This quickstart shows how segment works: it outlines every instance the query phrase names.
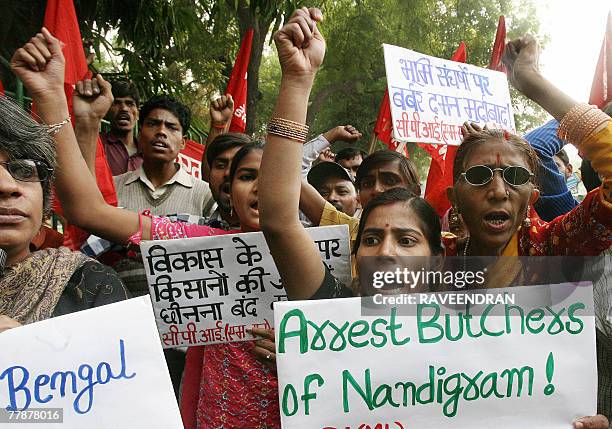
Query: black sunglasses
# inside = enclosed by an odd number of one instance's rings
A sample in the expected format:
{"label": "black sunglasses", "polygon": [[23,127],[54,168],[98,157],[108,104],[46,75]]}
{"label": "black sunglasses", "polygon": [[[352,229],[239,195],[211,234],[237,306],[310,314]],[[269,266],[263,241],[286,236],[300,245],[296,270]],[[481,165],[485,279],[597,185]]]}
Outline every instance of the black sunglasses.
{"label": "black sunglasses", "polygon": [[47,164],[41,161],[26,159],[18,159],[16,160],[0,162],[0,164],[4,165],[7,170],[12,177],[17,180],[27,182],[42,182],[47,180],[51,175],[53,169],[49,168]]}
{"label": "black sunglasses", "polygon": [[463,173],[460,174],[470,185],[477,186],[482,186],[487,184],[492,181],[495,171],[501,171],[503,180],[510,185],[515,186],[519,186],[527,184],[534,175],[527,168],[520,166],[510,166],[503,168],[496,168],[492,169],[485,165],[476,165],[469,168]]}

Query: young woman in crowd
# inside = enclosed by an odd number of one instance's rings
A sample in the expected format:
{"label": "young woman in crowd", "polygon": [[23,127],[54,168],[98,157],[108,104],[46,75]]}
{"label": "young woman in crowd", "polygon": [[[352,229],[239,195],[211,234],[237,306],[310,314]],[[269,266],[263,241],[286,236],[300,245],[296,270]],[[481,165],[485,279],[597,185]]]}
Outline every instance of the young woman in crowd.
{"label": "young woman in crowd", "polygon": [[53,139],[49,134],[47,127],[38,124],[20,108],[5,97],[0,96],[0,331],[62,315],[126,299],[128,293],[114,271],[79,252],[72,252],[65,248],[51,248],[32,252],[29,245],[41,228],[43,221],[50,213],[51,190],[56,169],[56,156]]}
{"label": "young woman in crowd", "polygon": [[[539,220],[530,208],[539,194],[535,187],[536,155],[525,141],[505,131],[471,131],[457,153],[454,167],[456,184],[449,192],[450,199],[462,215],[470,236],[458,248],[456,240],[448,240],[448,254],[481,255],[554,255],[565,254],[588,255],[597,254],[610,246],[612,159],[612,123],[609,117],[599,110],[578,104],[555,88],[539,74],[537,67],[537,45],[533,39],[525,38],[508,44],[505,59],[513,85],[561,121],[562,138],[579,146],[603,178],[603,186],[589,195],[578,208],[548,224]],[[325,269],[314,247],[301,245],[310,240],[297,219],[301,148],[306,132],[305,123],[308,99],[316,73],[324,58],[325,42],[315,24],[323,18],[319,10],[302,8],[296,12],[288,23],[275,36],[282,72],[282,81],[273,117],[268,127],[267,144],[262,162],[260,203],[262,228],[288,294],[293,299],[341,296],[346,293]],[[417,212],[406,218],[392,204],[378,216],[371,218],[381,207],[373,208],[370,216],[362,217],[363,226],[357,256],[363,255],[364,245],[373,245],[375,255],[427,255],[435,252],[427,238],[427,229]],[[581,418],[573,424],[577,428],[608,428],[608,421],[603,415]],[[371,236],[368,224],[375,219],[376,225]]]}
{"label": "young woman in crowd", "polygon": [[[260,194],[261,226],[290,299],[332,298],[352,295],[351,290],[337,282],[325,267],[317,250],[303,227],[298,218],[301,185],[300,170],[305,127],[301,125],[305,122],[308,99],[316,72],[323,59],[325,43],[314,23],[322,18],[318,10],[302,8],[295,13],[289,22],[275,36],[282,72],[281,88],[268,132],[267,142],[262,163]],[[435,212],[425,201],[406,189],[396,188],[378,194],[365,205],[358,231],[356,244],[353,250],[358,259],[365,256],[393,257],[398,256],[429,256],[442,253],[439,220]]]}
{"label": "young woman in crowd", "polygon": [[[235,155],[230,174],[232,207],[240,220],[240,230],[228,231],[197,225],[171,222],[166,218],[140,214],[108,205],[102,197],[82,157],[71,126],[67,123],[68,109],[63,89],[64,61],[59,41],[45,29],[22,48],[17,51],[12,61],[14,71],[35,99],[40,117],[46,124],[64,124],[55,135],[58,157],[56,189],[69,222],[108,240],[137,245],[144,240],[196,237],[259,230],[258,197],[258,172],[262,154],[262,146],[255,143],[244,147]],[[189,348],[182,397],[182,412],[186,428],[249,427],[280,428],[276,375],[269,366],[257,359],[252,341]],[[109,84],[100,77],[86,83],[94,101],[100,93],[107,98],[107,103],[113,102]],[[83,97],[75,97],[74,103],[89,102]]]}

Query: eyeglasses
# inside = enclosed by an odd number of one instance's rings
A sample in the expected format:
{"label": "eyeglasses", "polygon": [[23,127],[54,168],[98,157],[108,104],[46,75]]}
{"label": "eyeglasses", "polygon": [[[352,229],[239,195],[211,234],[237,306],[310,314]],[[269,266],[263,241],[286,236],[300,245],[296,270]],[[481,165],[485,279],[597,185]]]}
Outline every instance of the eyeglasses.
{"label": "eyeglasses", "polygon": [[17,160],[0,162],[4,166],[14,179],[26,182],[42,182],[48,179],[51,175],[53,169],[49,168],[47,164],[41,161],[26,159],[19,159]]}
{"label": "eyeglasses", "polygon": [[501,171],[503,180],[510,185],[515,186],[519,186],[527,184],[531,179],[534,174],[524,167],[520,166],[510,166],[503,168],[496,168],[492,169],[485,165],[476,165],[469,168],[463,173],[460,174],[470,184],[474,186],[482,186],[487,184],[492,181],[495,171]]}

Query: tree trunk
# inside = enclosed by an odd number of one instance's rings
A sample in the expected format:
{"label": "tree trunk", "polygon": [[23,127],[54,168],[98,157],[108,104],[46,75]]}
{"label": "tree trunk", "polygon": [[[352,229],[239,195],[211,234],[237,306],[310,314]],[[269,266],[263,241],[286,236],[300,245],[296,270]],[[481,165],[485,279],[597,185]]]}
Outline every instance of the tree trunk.
{"label": "tree trunk", "polygon": [[247,120],[246,133],[251,135],[255,131],[257,112],[257,106],[262,96],[259,90],[259,70],[261,62],[265,40],[275,16],[263,17],[254,13],[245,0],[240,0],[238,5],[237,14],[241,38],[245,35],[249,28],[253,28],[254,32],[248,69],[247,94],[247,102],[246,106],[247,114]]}
{"label": "tree trunk", "polygon": [[338,91],[347,93],[353,89],[355,85],[355,81],[346,81],[344,82],[331,84],[317,92],[312,99],[312,101],[308,109],[306,123],[311,127],[317,114],[323,105],[331,95]]}

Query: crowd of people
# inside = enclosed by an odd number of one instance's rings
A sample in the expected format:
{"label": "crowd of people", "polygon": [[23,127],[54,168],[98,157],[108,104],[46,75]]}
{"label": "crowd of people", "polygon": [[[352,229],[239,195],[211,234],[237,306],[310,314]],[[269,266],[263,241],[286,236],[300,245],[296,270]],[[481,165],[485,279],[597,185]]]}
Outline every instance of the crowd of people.
{"label": "crowd of people", "polygon": [[[504,57],[511,85],[553,115],[554,120],[522,137],[506,130],[488,129],[466,123],[453,166],[453,186],[446,191],[452,207],[444,228],[438,213],[421,196],[421,183],[413,162],[396,151],[382,150],[367,154],[349,147],[333,155],[328,148],[336,141],[355,142],[362,136],[352,125],[337,126],[307,142],[306,116],[310,92],[325,54],[325,42],[316,25],[323,17],[318,9],[301,8],[274,36],[282,71],[279,93],[264,143],[245,134],[226,132],[233,113],[233,99],[225,95],[210,105],[211,125],[203,161],[202,182],[187,174],[175,161],[184,144],[191,118],[188,107],[170,96],[156,96],[141,105],[138,91],[128,82],[107,83],[100,75],[76,84],[71,120],[64,90],[64,61],[59,40],[44,29],[14,54],[11,65],[34,100],[40,124],[9,100],[0,96],[0,247],[8,256],[0,279],[0,331],[148,293],[138,245],[144,241],[263,231],[289,300],[338,299],[359,295],[359,260],[371,256],[603,256],[609,269],[612,238],[612,123],[609,112],[576,102],[552,85],[538,70],[538,44],[531,36],[508,42]],[[259,340],[166,350],[166,357],[186,428],[280,428],[280,419],[273,330],[253,329]],[[612,410],[612,288],[605,273],[595,287],[597,300],[598,414],[572,422],[576,428],[607,428]],[[31,243],[51,211],[53,185],[67,222],[116,245],[110,266],[62,247],[33,250]],[[342,284],[326,267],[305,229],[311,226],[348,224],[351,242],[354,284]],[[118,207],[106,202],[95,179],[97,141],[101,120],[108,115],[112,131],[101,135],[107,159],[114,176]],[[579,199],[570,182],[575,176],[563,147],[567,143],[577,146],[583,159],[582,173],[588,193]],[[511,285],[512,272],[497,287]]]}

